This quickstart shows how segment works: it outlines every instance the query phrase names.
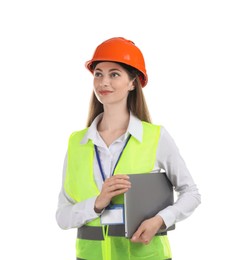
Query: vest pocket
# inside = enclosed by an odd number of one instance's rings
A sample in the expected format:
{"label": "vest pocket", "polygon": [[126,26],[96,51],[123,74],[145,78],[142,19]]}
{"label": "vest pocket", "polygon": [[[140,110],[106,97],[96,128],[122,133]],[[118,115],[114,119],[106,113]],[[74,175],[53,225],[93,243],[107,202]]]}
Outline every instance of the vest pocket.
{"label": "vest pocket", "polygon": [[102,241],[93,240],[77,239],[76,240],[76,255],[77,259],[83,260],[98,259],[102,259]]}
{"label": "vest pocket", "polygon": [[168,241],[167,236],[155,236],[148,245],[146,245],[139,243],[134,243],[130,242],[130,250],[131,260],[138,260],[142,259],[147,260],[159,260],[170,259],[171,255],[170,249]]}

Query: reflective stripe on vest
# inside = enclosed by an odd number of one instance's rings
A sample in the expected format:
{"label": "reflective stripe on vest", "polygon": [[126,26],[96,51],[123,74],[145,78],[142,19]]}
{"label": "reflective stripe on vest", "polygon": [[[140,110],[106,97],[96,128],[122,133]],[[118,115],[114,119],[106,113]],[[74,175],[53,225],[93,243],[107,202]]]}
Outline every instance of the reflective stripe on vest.
{"label": "reflective stripe on vest", "polygon": [[[106,231],[102,229],[102,227],[84,225],[85,226],[80,227],[79,229],[78,227],[77,238],[81,239],[94,240],[104,240],[104,236],[103,232],[105,232]],[[110,225],[108,229],[108,236],[124,237],[125,235],[125,225]],[[159,236],[162,236],[167,235],[167,232],[162,232],[155,235]]]}
{"label": "reflective stripe on vest", "polygon": [[[91,234],[90,239],[85,239],[88,230],[84,227],[79,229],[81,233],[76,242],[76,257],[91,260],[119,260],[127,259],[135,260],[139,259],[154,260],[166,259],[171,257],[171,253],[167,236],[155,236],[152,240],[149,245],[144,245],[130,242],[130,240],[124,237],[119,237],[109,236],[112,228],[108,226],[102,227],[100,223],[100,217],[86,224],[86,226],[96,227],[95,232],[91,228]],[[65,192],[73,199],[78,202],[83,201],[89,198],[99,195],[99,191],[95,182],[93,173],[94,145],[90,139],[86,144],[80,144],[87,130],[85,129],[81,131],[73,133],[70,137],[68,149],[68,160],[65,180],[64,185]],[[154,169],[156,158],[156,152],[160,136],[160,127],[146,122],[142,122],[143,128],[143,138],[141,143],[132,136],[129,141],[119,161],[115,170],[115,174],[123,174],[149,172]],[[113,204],[123,203],[123,195],[113,198]],[[103,235],[104,240],[97,240],[98,237]]]}

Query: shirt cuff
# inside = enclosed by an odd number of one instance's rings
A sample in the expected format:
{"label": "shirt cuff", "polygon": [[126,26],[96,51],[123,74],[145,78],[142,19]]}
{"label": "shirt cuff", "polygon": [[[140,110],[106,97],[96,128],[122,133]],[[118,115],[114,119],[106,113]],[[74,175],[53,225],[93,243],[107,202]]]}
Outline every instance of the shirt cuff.
{"label": "shirt cuff", "polygon": [[168,207],[160,211],[157,215],[161,216],[167,229],[170,227],[175,224],[176,220],[175,213],[174,215],[171,209],[171,207]]}
{"label": "shirt cuff", "polygon": [[104,211],[104,208],[100,213],[96,213],[94,209],[95,202],[97,197],[94,197],[89,199],[87,204],[89,205],[85,205],[90,209],[92,210],[90,212],[91,216],[91,217],[95,218],[101,216]]}

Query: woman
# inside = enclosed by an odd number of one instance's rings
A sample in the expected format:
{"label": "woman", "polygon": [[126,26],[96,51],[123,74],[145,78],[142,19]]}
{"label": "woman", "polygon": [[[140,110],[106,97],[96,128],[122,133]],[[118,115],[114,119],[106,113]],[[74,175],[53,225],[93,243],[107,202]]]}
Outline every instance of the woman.
{"label": "woman", "polygon": [[[133,42],[120,37],[115,37],[105,41],[97,47],[91,60],[86,63],[86,67],[94,76],[94,88],[90,106],[87,128],[73,133],[70,137],[67,154],[64,165],[63,183],[59,198],[59,202],[56,216],[59,226],[64,229],[77,228],[78,232],[76,243],[76,259],[101,260],[133,260],[142,259],[151,260],[172,259],[167,233],[156,234],[162,228],[167,228],[191,215],[200,202],[200,194],[173,140],[164,127],[152,124],[143,94],[142,88],[146,86],[148,79],[143,56],[140,50]],[[150,172],[155,169],[163,169],[179,195],[178,199],[173,205],[166,208],[153,217],[144,221],[140,226],[131,239],[125,238],[120,230],[123,225],[114,225],[118,219],[115,220],[115,205],[123,204],[123,195],[131,186],[128,173]]]}

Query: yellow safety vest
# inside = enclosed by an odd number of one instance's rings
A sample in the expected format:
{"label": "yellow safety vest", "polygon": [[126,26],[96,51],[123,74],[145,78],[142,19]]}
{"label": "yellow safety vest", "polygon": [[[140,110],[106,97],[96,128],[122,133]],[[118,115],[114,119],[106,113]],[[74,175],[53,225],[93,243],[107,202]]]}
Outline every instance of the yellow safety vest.
{"label": "yellow safety vest", "polygon": [[[77,259],[98,260],[156,260],[171,259],[171,252],[167,235],[159,236],[155,236],[147,246],[140,243],[132,243],[128,238],[108,235],[109,226],[101,226],[99,217],[80,228],[83,233],[88,233],[87,238],[83,235],[78,237],[76,241],[76,253]],[[99,195],[99,191],[94,180],[93,168],[94,152],[94,145],[90,139],[86,144],[80,144],[87,130],[85,129],[81,131],[75,132],[70,136],[68,148],[68,160],[65,180],[64,184],[65,192],[75,201],[80,202],[92,197]],[[156,158],[156,152],[160,136],[160,127],[146,122],[142,122],[143,128],[143,138],[141,143],[132,136],[125,148],[115,169],[114,174],[123,174],[149,172],[154,169]],[[123,204],[123,195],[113,198],[113,204]],[[102,238],[99,238],[99,230],[101,234]]]}

